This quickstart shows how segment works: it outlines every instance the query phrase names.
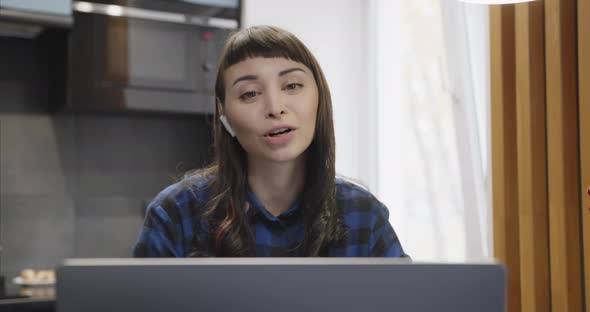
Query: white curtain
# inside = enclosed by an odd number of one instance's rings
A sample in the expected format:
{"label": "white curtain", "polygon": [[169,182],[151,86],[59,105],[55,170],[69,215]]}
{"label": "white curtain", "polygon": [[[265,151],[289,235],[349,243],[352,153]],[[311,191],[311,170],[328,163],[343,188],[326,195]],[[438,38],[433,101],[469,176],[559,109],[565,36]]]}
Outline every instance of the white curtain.
{"label": "white curtain", "polygon": [[369,111],[369,119],[374,121],[373,139],[376,143],[373,152],[377,163],[373,188],[377,195],[390,209],[390,219],[399,236],[406,251],[416,260],[429,261],[466,261],[491,257],[491,216],[489,136],[489,62],[487,6],[467,4],[453,0],[424,0],[408,1],[370,0],[367,11],[367,31],[375,34],[368,36],[368,67],[370,96],[377,105]]}

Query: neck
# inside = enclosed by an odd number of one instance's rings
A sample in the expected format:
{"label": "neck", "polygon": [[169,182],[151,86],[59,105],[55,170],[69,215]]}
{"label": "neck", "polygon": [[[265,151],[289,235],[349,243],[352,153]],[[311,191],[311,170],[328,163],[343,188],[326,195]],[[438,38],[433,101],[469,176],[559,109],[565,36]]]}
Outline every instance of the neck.
{"label": "neck", "polygon": [[248,181],[251,189],[269,212],[275,216],[287,211],[303,188],[305,176],[305,160],[303,155],[293,161],[280,163],[264,161],[252,160],[248,159]]}

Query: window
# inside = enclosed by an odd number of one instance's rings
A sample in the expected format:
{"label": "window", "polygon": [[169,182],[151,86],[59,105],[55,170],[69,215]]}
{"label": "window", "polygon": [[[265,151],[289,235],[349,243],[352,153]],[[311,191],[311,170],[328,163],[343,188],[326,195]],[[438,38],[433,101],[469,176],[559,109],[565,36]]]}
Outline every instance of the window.
{"label": "window", "polygon": [[489,137],[489,71],[487,6],[435,0],[407,1],[372,0],[367,11],[368,30],[374,29],[376,34],[369,42],[369,51],[374,51],[375,62],[369,61],[369,75],[375,76],[375,83],[369,87],[369,93],[374,93],[377,107],[369,116],[375,123],[377,169],[376,174],[376,195],[390,208],[390,219],[406,250],[415,260],[438,261],[461,261],[486,258],[491,255],[491,215]]}

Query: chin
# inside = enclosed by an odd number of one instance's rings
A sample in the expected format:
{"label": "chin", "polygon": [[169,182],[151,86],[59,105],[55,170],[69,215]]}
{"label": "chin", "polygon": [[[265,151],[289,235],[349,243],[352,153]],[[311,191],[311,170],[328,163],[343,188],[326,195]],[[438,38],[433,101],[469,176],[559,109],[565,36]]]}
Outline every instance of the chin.
{"label": "chin", "polygon": [[283,150],[285,151],[276,151],[268,153],[264,158],[270,161],[277,162],[291,162],[296,160],[302,156],[304,151]]}
{"label": "chin", "polygon": [[265,158],[268,160],[273,162],[277,162],[282,163],[295,161],[301,155],[299,154],[294,155],[290,154],[292,155],[269,155]]}

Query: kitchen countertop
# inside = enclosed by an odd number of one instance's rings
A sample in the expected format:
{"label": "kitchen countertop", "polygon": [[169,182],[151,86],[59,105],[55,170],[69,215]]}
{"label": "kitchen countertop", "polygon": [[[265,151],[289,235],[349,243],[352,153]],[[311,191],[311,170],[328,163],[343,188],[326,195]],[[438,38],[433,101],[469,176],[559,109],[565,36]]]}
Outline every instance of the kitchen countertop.
{"label": "kitchen countertop", "polygon": [[55,289],[53,286],[33,287],[22,287],[10,284],[12,285],[7,285],[6,293],[4,296],[0,296],[0,310],[4,312],[20,311],[27,312],[50,312],[55,311]]}

